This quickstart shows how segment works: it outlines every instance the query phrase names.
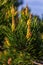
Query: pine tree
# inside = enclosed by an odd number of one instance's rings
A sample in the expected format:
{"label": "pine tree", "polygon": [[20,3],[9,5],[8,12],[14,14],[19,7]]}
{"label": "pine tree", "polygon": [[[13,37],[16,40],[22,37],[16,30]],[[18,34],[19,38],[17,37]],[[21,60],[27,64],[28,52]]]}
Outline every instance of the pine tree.
{"label": "pine tree", "polygon": [[[40,18],[36,17],[38,16],[33,16],[31,13],[29,8],[27,7],[29,6],[27,6],[20,11],[20,15],[19,12],[18,11],[18,7],[21,3],[22,4],[21,0],[4,0],[0,1],[0,43],[1,41],[0,47],[1,51],[0,49],[0,64],[3,65],[34,65],[32,61],[33,60],[38,60],[42,59],[43,61],[43,41],[41,37],[40,33],[43,33],[42,29],[41,31],[41,26],[43,26],[41,23],[40,25],[40,20],[41,22]],[[20,16],[17,15],[19,14]]]}

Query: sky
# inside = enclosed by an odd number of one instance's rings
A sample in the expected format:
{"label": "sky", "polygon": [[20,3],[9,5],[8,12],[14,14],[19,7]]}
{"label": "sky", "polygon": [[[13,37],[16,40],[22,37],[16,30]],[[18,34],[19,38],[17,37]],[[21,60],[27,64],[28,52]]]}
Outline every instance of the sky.
{"label": "sky", "polygon": [[23,0],[24,2],[22,6],[20,7],[25,7],[27,4],[31,10],[32,13],[40,16],[41,17],[43,13],[43,0]]}

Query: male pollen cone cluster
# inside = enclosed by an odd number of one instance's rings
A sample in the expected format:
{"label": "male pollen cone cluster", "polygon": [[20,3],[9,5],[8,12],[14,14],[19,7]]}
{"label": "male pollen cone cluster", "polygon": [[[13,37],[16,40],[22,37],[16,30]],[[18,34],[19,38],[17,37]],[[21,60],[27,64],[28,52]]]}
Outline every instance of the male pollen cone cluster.
{"label": "male pollen cone cluster", "polygon": [[7,37],[5,37],[5,39],[4,44],[8,47],[10,47],[11,46],[9,41]]}
{"label": "male pollen cone cluster", "polygon": [[12,33],[15,29],[15,21],[14,17],[17,13],[17,11],[15,11],[13,4],[11,8],[12,20],[12,27],[11,25]]}
{"label": "male pollen cone cluster", "polygon": [[27,21],[27,33],[26,37],[27,39],[31,37],[32,36],[31,27],[31,20],[32,14],[30,14],[30,16],[28,20]]}

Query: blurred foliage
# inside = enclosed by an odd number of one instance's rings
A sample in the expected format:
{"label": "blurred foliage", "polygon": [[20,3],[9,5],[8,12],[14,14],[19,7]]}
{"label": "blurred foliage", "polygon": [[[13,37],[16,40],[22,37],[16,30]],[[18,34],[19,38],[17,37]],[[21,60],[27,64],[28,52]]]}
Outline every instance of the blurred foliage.
{"label": "blurred foliage", "polygon": [[40,19],[39,16],[38,16],[31,14],[30,10],[27,5],[26,7],[21,9],[21,11],[18,11],[18,6],[23,3],[22,0],[0,0],[0,65],[34,65],[31,60],[43,60],[43,28],[42,30],[43,26],[43,19]]}

